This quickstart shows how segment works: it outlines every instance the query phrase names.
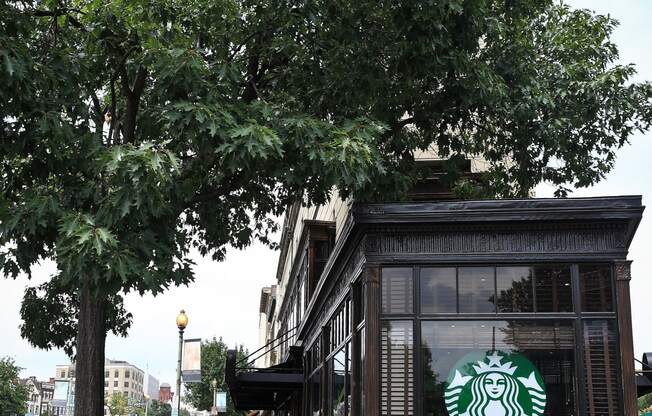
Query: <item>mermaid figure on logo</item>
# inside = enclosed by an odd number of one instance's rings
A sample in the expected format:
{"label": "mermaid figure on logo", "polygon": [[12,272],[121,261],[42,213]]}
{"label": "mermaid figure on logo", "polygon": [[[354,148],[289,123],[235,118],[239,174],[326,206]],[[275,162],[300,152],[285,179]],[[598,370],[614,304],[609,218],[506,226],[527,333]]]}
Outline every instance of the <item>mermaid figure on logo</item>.
{"label": "mermaid figure on logo", "polygon": [[472,400],[467,409],[461,416],[527,416],[521,405],[518,402],[519,385],[515,379],[508,374],[497,372],[484,373],[477,377],[471,382]]}
{"label": "mermaid figure on logo", "polygon": [[[546,405],[546,395],[543,380],[538,371],[529,360],[517,354],[511,354],[495,351],[491,351],[480,356],[476,353],[468,354],[460,360],[450,372],[444,396],[446,408],[450,416],[543,416]],[[465,398],[460,401],[461,396]]]}

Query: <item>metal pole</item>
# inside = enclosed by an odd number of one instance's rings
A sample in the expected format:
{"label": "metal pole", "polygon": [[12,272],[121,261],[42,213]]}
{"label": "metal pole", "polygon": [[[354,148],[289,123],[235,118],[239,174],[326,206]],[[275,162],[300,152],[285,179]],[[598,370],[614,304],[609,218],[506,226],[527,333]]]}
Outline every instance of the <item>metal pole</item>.
{"label": "metal pole", "polygon": [[181,371],[182,359],[183,337],[183,329],[179,329],[179,351],[178,356],[177,379],[177,415],[181,416],[180,415],[181,389]]}

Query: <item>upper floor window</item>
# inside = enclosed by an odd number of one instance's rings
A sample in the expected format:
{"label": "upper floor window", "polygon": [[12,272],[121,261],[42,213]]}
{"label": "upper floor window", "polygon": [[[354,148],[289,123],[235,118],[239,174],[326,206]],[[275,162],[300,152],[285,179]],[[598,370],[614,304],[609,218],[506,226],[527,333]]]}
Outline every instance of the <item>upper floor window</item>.
{"label": "upper floor window", "polygon": [[[577,308],[585,313],[614,312],[613,293],[613,279],[610,264],[578,264],[575,269],[569,264],[545,264],[540,265],[488,266],[438,267],[387,267],[382,269],[381,282],[381,295],[382,313],[386,315],[408,315],[416,312],[429,315],[450,314],[573,313]],[[573,294],[574,283],[578,288],[580,298],[574,305]],[[418,306],[413,305],[418,296]]]}
{"label": "upper floor window", "polygon": [[307,267],[307,280],[308,284],[306,288],[307,295],[305,299],[306,306],[310,301],[332,252],[335,242],[335,228],[333,223],[321,223],[307,223],[308,236]]}
{"label": "upper floor window", "polygon": [[129,370],[125,370],[125,378],[130,378],[130,372]]}

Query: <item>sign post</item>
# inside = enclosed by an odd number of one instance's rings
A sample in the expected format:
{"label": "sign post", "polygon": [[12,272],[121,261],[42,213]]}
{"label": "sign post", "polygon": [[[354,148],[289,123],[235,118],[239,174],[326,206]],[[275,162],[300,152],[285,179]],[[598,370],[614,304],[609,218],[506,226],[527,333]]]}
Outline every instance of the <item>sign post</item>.
{"label": "sign post", "polygon": [[185,383],[194,383],[201,382],[201,339],[188,339],[184,341],[183,353],[182,370],[182,378]]}

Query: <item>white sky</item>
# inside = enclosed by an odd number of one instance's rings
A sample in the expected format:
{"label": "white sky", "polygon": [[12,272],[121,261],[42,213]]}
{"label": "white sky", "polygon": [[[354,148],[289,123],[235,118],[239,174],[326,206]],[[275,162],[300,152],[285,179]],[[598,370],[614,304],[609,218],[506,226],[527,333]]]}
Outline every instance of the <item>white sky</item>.
{"label": "white sky", "polygon": [[[228,344],[243,343],[251,351],[257,348],[258,308],[260,288],[275,283],[275,273],[278,254],[260,245],[256,245],[244,251],[230,250],[224,263],[216,263],[197,256],[196,281],[191,287],[174,288],[159,297],[128,295],[125,306],[135,315],[130,335],[125,339],[109,336],[106,349],[107,358],[126,360],[144,369],[148,367],[152,375],[173,385],[175,381],[177,352],[177,333],[174,316],[184,307],[189,317],[189,324],[185,336],[207,338],[220,335]],[[569,2],[572,6],[589,8],[604,14],[609,13],[621,22],[613,38],[620,48],[622,62],[636,64],[639,72],[637,80],[652,80],[652,55],[650,47],[652,36],[652,1],[574,0]],[[54,366],[68,361],[62,351],[42,351],[31,348],[20,336],[18,328],[20,303],[27,280],[20,277],[17,281],[0,279],[0,331],[0,356],[11,355],[24,370],[22,376],[34,375],[42,379],[54,377]],[[633,139],[631,145],[620,151],[616,167],[606,180],[593,188],[576,191],[575,196],[621,195],[642,194],[646,204],[652,200],[652,132]],[[652,206],[646,213],[631,247],[629,258],[633,260],[632,305],[636,356],[640,358],[644,351],[652,351],[652,334],[650,330],[652,281],[647,271],[652,269],[650,250],[652,246]],[[42,265],[35,270],[33,285],[45,280],[54,270],[52,263]],[[544,185],[537,189],[537,197],[552,197],[552,190]]]}

